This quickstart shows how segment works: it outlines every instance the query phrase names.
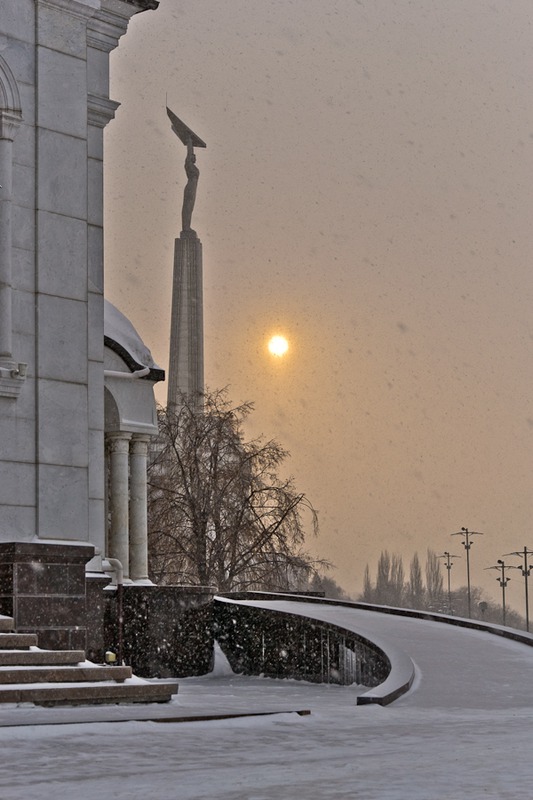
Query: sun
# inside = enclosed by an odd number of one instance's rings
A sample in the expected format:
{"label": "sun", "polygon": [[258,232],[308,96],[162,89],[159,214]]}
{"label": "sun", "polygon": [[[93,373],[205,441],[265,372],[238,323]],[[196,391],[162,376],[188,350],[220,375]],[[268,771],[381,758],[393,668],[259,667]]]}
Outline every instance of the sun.
{"label": "sun", "polygon": [[273,355],[280,358],[284,356],[287,352],[289,348],[289,344],[287,340],[284,336],[279,335],[275,335],[269,340],[268,345],[269,352]]}

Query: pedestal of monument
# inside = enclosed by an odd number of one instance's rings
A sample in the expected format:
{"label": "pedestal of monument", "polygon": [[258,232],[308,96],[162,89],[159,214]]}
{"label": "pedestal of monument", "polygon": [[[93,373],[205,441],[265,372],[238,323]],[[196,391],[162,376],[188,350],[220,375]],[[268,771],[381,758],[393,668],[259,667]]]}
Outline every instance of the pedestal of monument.
{"label": "pedestal of monument", "polygon": [[194,230],[182,231],[179,238],[175,240],[171,329],[168,383],[168,407],[179,405],[179,395],[185,395],[190,398],[200,398],[204,389],[203,360],[203,288],[202,265],[202,245]]}

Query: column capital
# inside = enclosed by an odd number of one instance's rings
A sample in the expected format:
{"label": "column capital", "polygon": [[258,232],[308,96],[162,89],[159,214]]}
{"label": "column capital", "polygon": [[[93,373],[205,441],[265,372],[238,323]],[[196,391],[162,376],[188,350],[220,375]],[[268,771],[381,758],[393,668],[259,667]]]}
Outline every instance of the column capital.
{"label": "column capital", "polygon": [[148,448],[151,438],[149,435],[144,434],[140,434],[134,433],[131,438],[130,447],[131,453],[137,455],[146,455],[148,451]]}
{"label": "column capital", "polygon": [[22,120],[22,116],[21,111],[0,109],[0,140],[14,141],[13,140]]}
{"label": "column capital", "polygon": [[121,432],[111,432],[105,434],[106,444],[111,453],[129,454],[129,445],[132,434],[128,432],[119,431]]}

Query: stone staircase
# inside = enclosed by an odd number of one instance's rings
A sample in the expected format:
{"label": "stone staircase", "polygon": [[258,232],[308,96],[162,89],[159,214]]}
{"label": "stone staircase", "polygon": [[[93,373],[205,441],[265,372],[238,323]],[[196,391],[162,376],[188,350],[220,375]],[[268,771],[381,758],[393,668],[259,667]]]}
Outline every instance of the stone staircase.
{"label": "stone staircase", "polygon": [[112,704],[121,703],[161,703],[169,701],[178,690],[177,682],[151,682],[133,676],[130,666],[105,666],[86,661],[84,652],[80,650],[65,651],[40,649],[37,645],[37,634],[13,632],[13,618],[0,616],[0,703],[32,703],[41,706]]}

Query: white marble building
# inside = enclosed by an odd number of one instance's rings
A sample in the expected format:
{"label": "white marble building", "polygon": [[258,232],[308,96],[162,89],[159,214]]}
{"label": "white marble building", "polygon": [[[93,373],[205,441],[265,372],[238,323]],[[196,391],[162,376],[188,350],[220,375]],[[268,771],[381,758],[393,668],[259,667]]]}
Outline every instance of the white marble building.
{"label": "white marble building", "polygon": [[[131,364],[110,347],[104,347],[103,250],[103,130],[118,106],[109,97],[109,57],[134,14],[157,8],[157,0],[1,0],[0,28],[0,567],[10,559],[5,553],[37,545],[92,545],[103,554],[126,557],[125,573],[129,573],[129,550],[119,538],[106,541],[105,456],[104,438],[107,418],[112,452],[118,452],[127,439],[131,473],[138,474],[146,443],[155,423],[152,396],[145,409],[149,421],[132,420],[123,398],[126,386],[133,387],[139,416],[139,397],[153,394],[151,382],[162,378],[154,364],[136,364],[149,372],[137,379],[122,379],[110,374],[104,391],[104,371],[132,371]],[[147,580],[141,556],[134,558],[134,579]],[[0,569],[0,599],[8,595],[11,584],[2,587]],[[138,541],[132,543],[133,552],[138,553]]]}

